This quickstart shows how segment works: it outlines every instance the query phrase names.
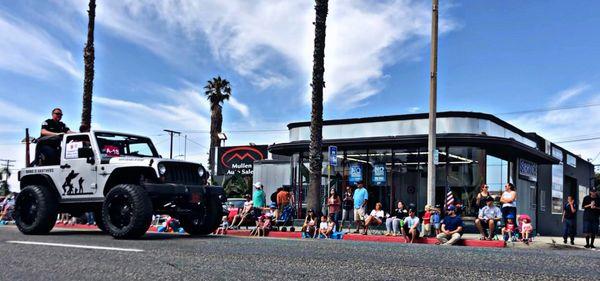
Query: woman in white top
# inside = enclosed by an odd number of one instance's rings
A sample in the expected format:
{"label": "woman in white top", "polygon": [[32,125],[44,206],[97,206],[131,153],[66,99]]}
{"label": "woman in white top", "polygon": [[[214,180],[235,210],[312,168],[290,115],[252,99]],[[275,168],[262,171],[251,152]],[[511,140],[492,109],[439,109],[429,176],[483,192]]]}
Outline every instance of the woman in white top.
{"label": "woman in white top", "polygon": [[516,206],[517,194],[515,186],[511,183],[507,183],[505,186],[505,190],[502,194],[500,201],[502,204],[501,212],[502,210],[502,219],[505,225],[506,223],[506,219],[509,214],[512,214],[515,219],[516,217],[517,210]]}
{"label": "woman in white top", "polygon": [[364,231],[363,235],[367,235],[369,225],[373,224],[374,225],[381,225],[385,216],[385,214],[383,210],[382,209],[382,204],[378,202],[375,206],[375,210],[374,208],[369,215],[365,220]]}

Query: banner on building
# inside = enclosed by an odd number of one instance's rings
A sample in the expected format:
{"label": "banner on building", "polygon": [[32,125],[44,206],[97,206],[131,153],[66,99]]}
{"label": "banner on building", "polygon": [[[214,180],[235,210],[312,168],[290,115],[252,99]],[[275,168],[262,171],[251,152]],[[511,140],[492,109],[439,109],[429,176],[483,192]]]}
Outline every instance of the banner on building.
{"label": "banner on building", "polygon": [[361,181],[363,180],[362,171],[362,165],[358,163],[351,163],[349,167],[349,180],[350,184],[354,184],[359,181]]}
{"label": "banner on building", "polygon": [[257,146],[243,146],[223,147],[219,147],[217,151],[217,159],[216,163],[217,169],[217,175],[233,175],[237,173],[244,175],[253,175],[254,161],[265,160],[268,156],[267,145],[259,145]]}
{"label": "banner on building", "polygon": [[385,164],[373,164],[372,178],[371,182],[375,185],[385,185],[387,181],[386,166]]}

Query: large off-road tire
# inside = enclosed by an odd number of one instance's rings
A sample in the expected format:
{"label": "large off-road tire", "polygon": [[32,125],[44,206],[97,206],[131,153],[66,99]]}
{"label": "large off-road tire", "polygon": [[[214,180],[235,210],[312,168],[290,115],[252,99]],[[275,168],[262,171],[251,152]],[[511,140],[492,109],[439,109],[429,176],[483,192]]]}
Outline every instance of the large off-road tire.
{"label": "large off-road tire", "polygon": [[15,203],[14,217],[17,227],[22,233],[34,235],[39,234],[47,234],[54,227],[57,217],[58,199],[48,188],[48,187],[36,185],[31,185],[23,188],[17,197]]}
{"label": "large off-road tire", "polygon": [[223,213],[223,209],[220,201],[218,200],[209,198],[206,202],[200,206],[198,210],[192,215],[182,216],[180,220],[181,225],[188,234],[193,235],[207,235],[212,233],[219,227]]}
{"label": "large off-road tire", "polygon": [[94,213],[94,219],[97,227],[104,233],[108,233],[102,214],[102,210],[101,209],[97,211],[92,212]]}
{"label": "large off-road tire", "polygon": [[146,191],[140,186],[128,184],[122,184],[116,186],[110,190],[105,199],[102,209],[102,220],[109,234],[118,239],[138,238],[145,234],[151,223],[153,210],[151,201]]}

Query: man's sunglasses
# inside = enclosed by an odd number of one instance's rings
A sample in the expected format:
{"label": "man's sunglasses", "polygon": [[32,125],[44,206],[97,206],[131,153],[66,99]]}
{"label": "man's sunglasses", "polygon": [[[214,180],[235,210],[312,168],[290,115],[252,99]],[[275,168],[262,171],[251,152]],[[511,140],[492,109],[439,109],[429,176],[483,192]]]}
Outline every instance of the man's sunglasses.
{"label": "man's sunglasses", "polygon": [[54,112],[53,114],[60,116],[64,115],[63,114],[59,112]]}

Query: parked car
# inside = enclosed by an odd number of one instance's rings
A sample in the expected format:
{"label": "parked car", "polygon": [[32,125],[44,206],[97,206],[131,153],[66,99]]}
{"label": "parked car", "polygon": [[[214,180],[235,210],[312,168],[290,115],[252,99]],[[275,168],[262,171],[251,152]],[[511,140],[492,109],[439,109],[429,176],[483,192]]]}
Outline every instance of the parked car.
{"label": "parked car", "polygon": [[240,212],[244,205],[245,199],[243,198],[228,198],[226,202],[223,206],[224,209],[228,211],[228,221],[231,225],[232,219]]}

